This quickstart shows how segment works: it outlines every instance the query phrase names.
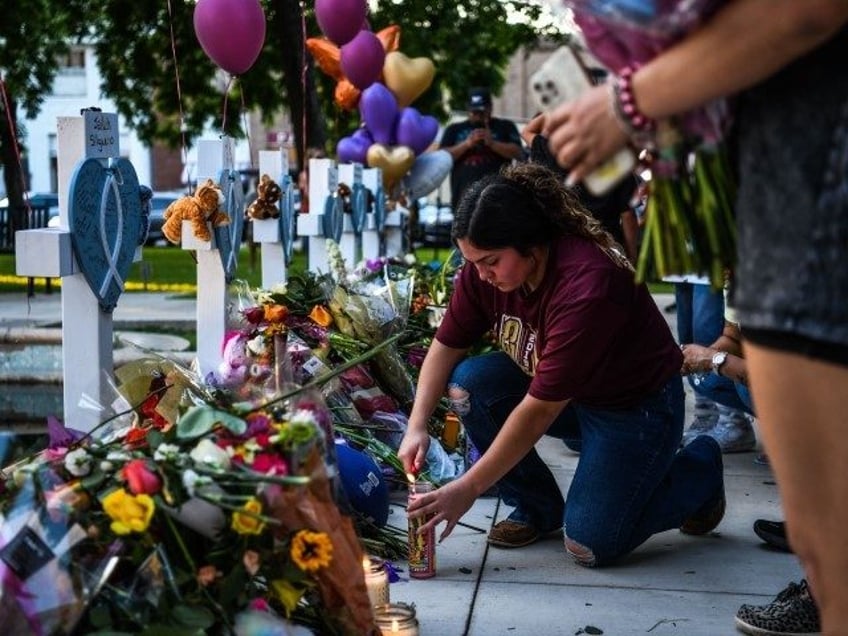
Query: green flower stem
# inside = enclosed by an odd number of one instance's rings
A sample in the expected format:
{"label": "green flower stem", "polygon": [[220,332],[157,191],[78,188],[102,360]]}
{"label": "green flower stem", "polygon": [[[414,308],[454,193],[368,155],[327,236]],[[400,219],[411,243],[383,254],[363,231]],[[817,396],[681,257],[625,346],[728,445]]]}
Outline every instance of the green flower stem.
{"label": "green flower stem", "polygon": [[184,542],[180,533],[175,526],[170,514],[166,513],[163,513],[168,527],[177,544],[182,555],[192,572],[197,572],[198,569],[187,547]]}
{"label": "green flower stem", "polygon": [[218,479],[214,480],[216,485],[229,485],[238,486],[246,484],[265,483],[286,486],[302,486],[309,483],[311,477],[296,475],[287,476],[269,475],[265,475],[242,468],[243,472],[238,472],[228,471],[224,472],[206,469],[200,466],[195,466],[194,470],[199,474],[219,477],[225,474],[227,478],[222,480]]}
{"label": "green flower stem", "polygon": [[279,526],[283,524],[277,519],[249,511],[239,506],[234,506],[223,501],[221,495],[212,495],[200,493],[196,493],[195,496],[213,505],[222,509],[240,513],[246,516],[251,517],[270,525]]}

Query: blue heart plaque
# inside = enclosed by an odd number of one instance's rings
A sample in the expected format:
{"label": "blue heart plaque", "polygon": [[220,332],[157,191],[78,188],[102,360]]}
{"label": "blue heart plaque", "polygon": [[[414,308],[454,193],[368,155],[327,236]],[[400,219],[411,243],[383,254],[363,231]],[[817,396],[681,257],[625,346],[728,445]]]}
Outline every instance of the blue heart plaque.
{"label": "blue heart plaque", "polygon": [[141,200],[137,175],[131,163],[124,158],[110,159],[107,163],[99,159],[89,158],[78,163],[70,182],[68,212],[72,246],[81,271],[104,312],[112,312],[124,287],[138,244],[141,225]]}
{"label": "blue heart plaque", "polygon": [[224,196],[224,209],[230,218],[229,225],[224,225],[213,228],[217,248],[218,248],[226,280],[229,284],[233,280],[237,267],[238,257],[242,240],[245,212],[245,200],[243,187],[239,172],[232,169],[225,169],[220,172],[218,182]]}

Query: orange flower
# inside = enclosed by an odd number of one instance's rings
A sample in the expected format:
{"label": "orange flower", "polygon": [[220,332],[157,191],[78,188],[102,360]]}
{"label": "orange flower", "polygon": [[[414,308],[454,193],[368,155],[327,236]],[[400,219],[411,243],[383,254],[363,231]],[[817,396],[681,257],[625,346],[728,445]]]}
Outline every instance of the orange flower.
{"label": "orange flower", "polygon": [[331,313],[322,305],[319,304],[314,306],[308,317],[313,320],[317,324],[322,327],[327,327],[331,325],[333,321]]}
{"label": "orange flower", "polygon": [[277,323],[283,322],[286,318],[288,314],[288,310],[286,306],[277,304],[264,305],[264,318],[266,322]]}
{"label": "orange flower", "polygon": [[198,584],[203,587],[206,587],[214,583],[216,579],[223,575],[214,565],[206,565],[199,568],[196,577]]}

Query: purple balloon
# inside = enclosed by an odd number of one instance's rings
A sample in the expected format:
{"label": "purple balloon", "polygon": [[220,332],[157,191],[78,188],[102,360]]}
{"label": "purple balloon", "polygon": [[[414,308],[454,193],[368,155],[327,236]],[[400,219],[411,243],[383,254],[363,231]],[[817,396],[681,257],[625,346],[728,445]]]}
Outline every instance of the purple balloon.
{"label": "purple balloon", "polygon": [[438,130],[438,122],[433,116],[422,116],[417,109],[410,107],[402,108],[397,121],[396,134],[396,144],[410,147],[416,156],[425,151],[436,137]]}
{"label": "purple balloon", "polygon": [[362,119],[375,142],[387,145],[392,145],[395,122],[398,113],[397,100],[390,90],[381,83],[375,82],[363,91],[360,98],[359,106]]}
{"label": "purple balloon", "polygon": [[351,41],[341,47],[340,52],[340,63],[343,73],[354,86],[362,90],[367,88],[380,78],[385,60],[385,51],[379,38],[371,31],[361,30]]}
{"label": "purple balloon", "polygon": [[357,129],[352,135],[353,138],[366,142],[370,145],[374,143],[374,139],[371,133],[367,128],[363,126]]}
{"label": "purple balloon", "polygon": [[359,32],[366,19],[367,7],[365,0],[315,0],[315,13],[320,28],[326,37],[339,46],[346,44],[352,40]]}
{"label": "purple balloon", "polygon": [[264,12],[258,0],[198,0],[194,10],[193,19],[195,32],[202,47],[209,58],[222,69],[234,75],[239,75],[247,71],[255,62],[264,45],[266,30],[266,22]]}
{"label": "purple balloon", "polygon": [[367,130],[360,128],[350,136],[344,137],[338,142],[336,150],[337,160],[341,163],[357,163],[366,164],[367,154],[368,149],[374,142],[370,134]]}

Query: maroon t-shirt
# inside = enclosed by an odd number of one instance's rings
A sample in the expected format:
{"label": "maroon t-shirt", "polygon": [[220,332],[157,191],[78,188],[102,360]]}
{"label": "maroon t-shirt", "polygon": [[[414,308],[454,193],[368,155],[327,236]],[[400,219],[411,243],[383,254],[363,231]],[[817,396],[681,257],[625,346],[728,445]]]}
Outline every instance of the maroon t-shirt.
{"label": "maroon t-shirt", "polygon": [[681,369],[683,358],[666,322],[644,284],[636,285],[632,271],[617,266],[596,244],[583,238],[567,236],[552,244],[545,274],[540,286],[529,295],[519,290],[506,293],[481,280],[473,266],[465,266],[460,273],[446,314],[435,336],[444,345],[455,348],[467,348],[488,330],[493,330],[500,346],[532,379],[528,394],[538,399],[548,401],[572,400],[593,407],[614,409],[633,406],[648,394],[660,388]]}

